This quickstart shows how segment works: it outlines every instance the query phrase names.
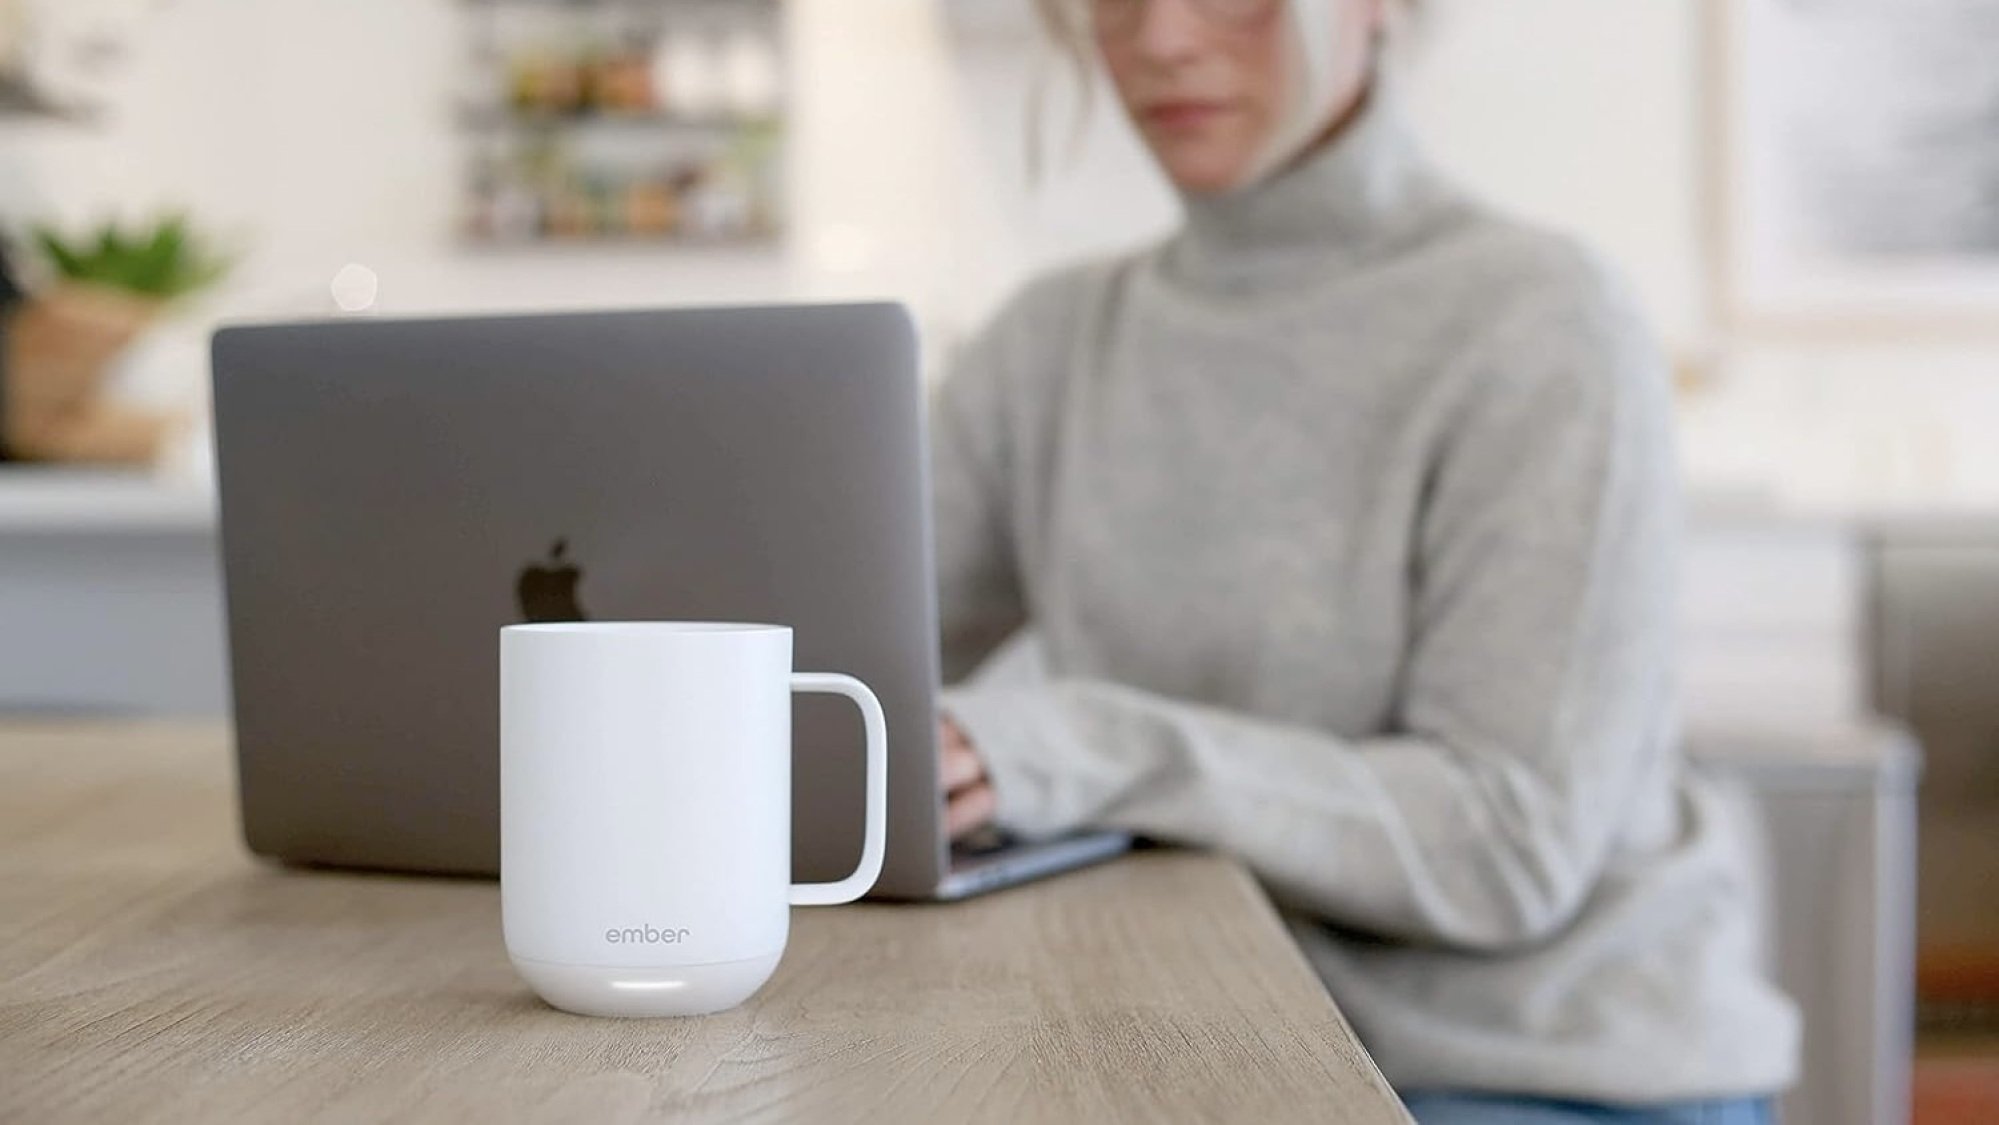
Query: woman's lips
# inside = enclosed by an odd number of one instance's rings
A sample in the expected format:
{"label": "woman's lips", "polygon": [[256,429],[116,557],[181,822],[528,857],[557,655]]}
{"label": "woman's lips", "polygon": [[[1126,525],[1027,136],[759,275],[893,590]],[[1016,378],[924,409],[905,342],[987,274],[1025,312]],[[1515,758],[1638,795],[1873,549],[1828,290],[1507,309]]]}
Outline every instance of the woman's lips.
{"label": "woman's lips", "polygon": [[1221,103],[1185,100],[1152,103],[1144,108],[1141,116],[1147,124],[1159,128],[1175,130],[1198,128],[1208,124],[1226,112],[1227,107]]}

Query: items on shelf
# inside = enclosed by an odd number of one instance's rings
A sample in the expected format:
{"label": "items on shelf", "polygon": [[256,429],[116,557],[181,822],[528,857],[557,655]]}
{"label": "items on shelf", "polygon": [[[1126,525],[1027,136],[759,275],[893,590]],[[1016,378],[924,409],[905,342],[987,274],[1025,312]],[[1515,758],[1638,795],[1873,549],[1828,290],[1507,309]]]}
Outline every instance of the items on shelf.
{"label": "items on shelf", "polygon": [[703,242],[735,242],[770,238],[779,228],[777,193],[769,150],[777,143],[774,130],[745,129],[722,151],[704,160],[685,157],[667,164],[609,169],[581,164],[560,144],[532,149],[510,161],[495,161],[475,173],[468,203],[467,235],[475,240],[499,243],[585,239],[674,239]]}
{"label": "items on shelf", "polygon": [[746,28],[723,34],[686,32],[662,35],[655,46],[635,38],[615,46],[568,49],[536,44],[518,50],[498,65],[501,98],[475,96],[475,110],[498,109],[530,122],[563,116],[662,116],[764,120],[779,113],[782,86],[776,50],[764,34]]}
{"label": "items on shelf", "polygon": [[461,117],[471,139],[463,231],[474,241],[508,244],[548,240],[679,240],[705,242],[768,240],[780,231],[783,79],[777,8],[770,0],[718,0],[703,4],[479,4]]}

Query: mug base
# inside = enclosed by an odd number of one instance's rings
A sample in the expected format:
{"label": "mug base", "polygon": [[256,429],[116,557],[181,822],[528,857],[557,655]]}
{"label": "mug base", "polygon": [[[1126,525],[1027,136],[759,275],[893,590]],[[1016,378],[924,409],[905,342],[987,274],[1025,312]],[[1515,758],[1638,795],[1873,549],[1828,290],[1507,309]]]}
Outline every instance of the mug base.
{"label": "mug base", "polygon": [[772,976],[783,950],[760,957],[736,961],[683,966],[627,967],[574,965],[510,958],[518,973],[541,998],[555,1008],[581,1015],[620,1018],[652,1018],[703,1015],[733,1008],[751,997]]}

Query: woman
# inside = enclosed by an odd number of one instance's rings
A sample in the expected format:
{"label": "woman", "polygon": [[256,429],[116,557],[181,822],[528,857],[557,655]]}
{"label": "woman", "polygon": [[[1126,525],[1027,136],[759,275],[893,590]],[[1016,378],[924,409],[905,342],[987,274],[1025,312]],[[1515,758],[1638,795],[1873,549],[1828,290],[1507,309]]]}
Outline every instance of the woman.
{"label": "woman", "polygon": [[1186,225],[1157,248],[1043,278],[1010,303],[940,391],[934,426],[940,591],[947,677],[984,669],[945,695],[945,785],[955,834],[997,823],[1032,837],[1098,824],[1228,851],[1248,862],[1288,913],[1314,965],[1421,1122],[1761,1122],[1795,1067],[1795,1012],[1757,972],[1756,906],[1731,803],[1685,774],[1678,749],[1672,646],[1677,520],[1668,392],[1656,349],[1603,269],[1563,240],[1488,212],[1424,164],[1375,69],[1390,13],[1376,0],[1062,0],[1059,23],[1099,57],[1147,147],[1185,198]]}

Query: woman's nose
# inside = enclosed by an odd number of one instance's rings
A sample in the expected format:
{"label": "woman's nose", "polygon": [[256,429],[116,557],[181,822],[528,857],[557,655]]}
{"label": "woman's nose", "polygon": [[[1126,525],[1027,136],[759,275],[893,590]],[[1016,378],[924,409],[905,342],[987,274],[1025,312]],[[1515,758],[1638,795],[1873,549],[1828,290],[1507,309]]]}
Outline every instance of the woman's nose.
{"label": "woman's nose", "polygon": [[1142,8],[1134,35],[1134,45],[1143,57],[1156,62],[1179,62],[1197,53],[1215,29],[1192,0],[1141,0]]}

